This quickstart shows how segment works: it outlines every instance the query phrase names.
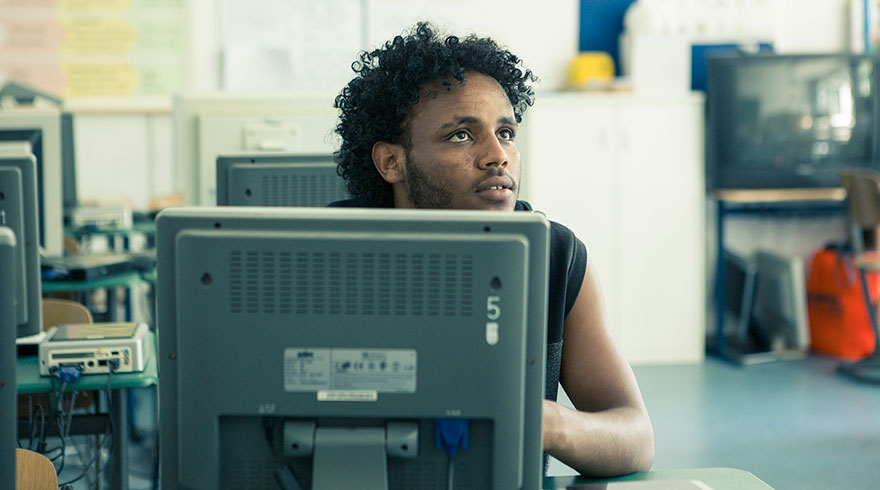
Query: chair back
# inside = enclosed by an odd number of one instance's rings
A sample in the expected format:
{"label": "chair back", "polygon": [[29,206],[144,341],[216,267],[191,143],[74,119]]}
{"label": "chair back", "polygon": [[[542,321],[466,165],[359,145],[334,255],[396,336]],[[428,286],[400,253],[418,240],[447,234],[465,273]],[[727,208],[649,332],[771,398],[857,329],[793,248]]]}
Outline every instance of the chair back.
{"label": "chair back", "polygon": [[851,229],[851,235],[854,251],[860,255],[864,250],[864,245],[862,237],[862,231],[869,230],[876,233],[880,224],[880,172],[871,169],[846,167],[840,170],[841,179],[846,192],[846,200]]}
{"label": "chair back", "polygon": [[847,168],[841,170],[841,177],[843,185],[847,192],[847,202],[850,218],[853,222],[863,228],[870,229],[880,225],[880,172],[869,169],[859,168]]}
{"label": "chair back", "polygon": [[93,323],[93,318],[91,313],[85,305],[71,300],[52,298],[42,298],[43,330],[46,330],[53,326],[76,323]]}
{"label": "chair back", "polygon": [[16,490],[58,490],[58,483],[56,471],[52,462],[45,456],[36,452],[20,448],[16,448]]}

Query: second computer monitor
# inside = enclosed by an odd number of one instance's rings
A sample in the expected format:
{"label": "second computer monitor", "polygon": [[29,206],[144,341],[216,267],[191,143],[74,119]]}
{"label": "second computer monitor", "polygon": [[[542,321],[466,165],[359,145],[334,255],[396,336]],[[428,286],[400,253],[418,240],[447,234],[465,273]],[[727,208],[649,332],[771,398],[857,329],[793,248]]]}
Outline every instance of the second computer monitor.
{"label": "second computer monitor", "polygon": [[[160,403],[160,457],[163,488],[190,489],[244,488],[277,489],[273,475],[278,469],[305,489],[333,488],[446,489],[451,468],[456,489],[539,489],[542,466],[541,411],[544,390],[547,284],[548,222],[539,214],[466,211],[219,207],[166,209],[157,218]],[[468,437],[452,462],[444,449],[435,447],[435,429],[467,423]]]}
{"label": "second computer monitor", "polygon": [[322,207],[332,202],[347,199],[349,195],[346,190],[344,181],[337,173],[337,167],[331,155],[260,154],[243,153],[222,155],[217,158],[217,204],[235,206],[261,206]]}
{"label": "second computer monitor", "polygon": [[62,116],[56,109],[40,107],[16,107],[0,109],[0,142],[23,142],[28,144],[36,160],[36,168],[39,233],[39,244],[49,256],[59,256],[63,254],[63,222],[62,149]]}
{"label": "second computer monitor", "polygon": [[42,327],[40,266],[38,246],[39,241],[37,192],[35,159],[24,146],[18,153],[6,143],[0,157],[0,224],[9,227],[16,237],[14,273],[9,276],[3,276],[0,281],[8,281],[14,285],[15,298],[13,307],[16,327],[16,337],[30,336],[39,333]]}
{"label": "second computer monitor", "polygon": [[[0,314],[0,427],[4,428],[0,433],[0,488],[15,488],[16,482],[15,457],[17,416],[16,401],[16,370],[15,323],[12,315]],[[0,225],[0,278],[4,278],[0,283],[0,312],[12,311],[15,294],[13,281],[4,279],[12,276],[15,263],[14,256],[16,242],[14,234],[10,228]]]}

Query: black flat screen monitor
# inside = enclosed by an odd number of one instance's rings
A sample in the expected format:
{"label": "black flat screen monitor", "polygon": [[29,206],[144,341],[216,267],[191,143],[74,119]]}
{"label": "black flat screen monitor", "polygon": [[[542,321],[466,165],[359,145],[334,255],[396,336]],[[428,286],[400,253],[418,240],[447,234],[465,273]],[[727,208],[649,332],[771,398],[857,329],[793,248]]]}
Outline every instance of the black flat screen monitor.
{"label": "black flat screen monitor", "polygon": [[[541,411],[543,394],[546,323],[548,222],[538,213],[312,208],[219,207],[166,209],[157,217],[160,446],[162,488],[207,490],[221,488],[277,489],[273,475],[277,469],[305,490],[378,488],[431,490],[447,488],[451,474],[456,490],[540,489],[542,466]],[[465,447],[452,458],[434,443],[436,429],[468,427]]]}
{"label": "black flat screen monitor", "polygon": [[12,311],[15,317],[17,337],[36,335],[42,328],[41,301],[41,285],[38,243],[37,192],[35,158],[23,147],[19,156],[11,156],[12,152],[5,149],[0,157],[0,224],[9,227],[16,236],[15,264],[13,274],[0,279],[4,281],[8,278],[14,286],[15,298]]}
{"label": "black flat screen monitor", "polygon": [[707,106],[707,185],[709,190],[775,188],[828,188],[840,186],[839,170],[843,166],[878,167],[878,108],[877,77],[878,57],[871,55],[830,54],[800,55],[745,54],[727,54],[709,57],[708,64]]}
{"label": "black flat screen monitor", "polygon": [[349,198],[344,181],[337,173],[337,166],[331,154],[319,155],[277,154],[259,154],[247,153],[219,155],[217,159],[217,205],[244,206],[284,206],[323,207],[332,202]]}

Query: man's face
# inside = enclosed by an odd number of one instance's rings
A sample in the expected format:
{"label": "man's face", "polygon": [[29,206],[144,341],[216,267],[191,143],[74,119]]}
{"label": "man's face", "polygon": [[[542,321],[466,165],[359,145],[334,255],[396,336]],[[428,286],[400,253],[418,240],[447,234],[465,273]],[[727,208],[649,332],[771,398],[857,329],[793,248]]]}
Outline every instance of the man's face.
{"label": "man's face", "polygon": [[452,80],[450,91],[439,82],[427,84],[421,91],[419,102],[413,107],[409,126],[410,146],[405,155],[403,182],[394,187],[396,207],[452,209],[513,210],[518,195],[520,175],[520,156],[515,140],[517,125],[513,109],[504,91],[494,78],[475,72],[467,72],[464,85]]}

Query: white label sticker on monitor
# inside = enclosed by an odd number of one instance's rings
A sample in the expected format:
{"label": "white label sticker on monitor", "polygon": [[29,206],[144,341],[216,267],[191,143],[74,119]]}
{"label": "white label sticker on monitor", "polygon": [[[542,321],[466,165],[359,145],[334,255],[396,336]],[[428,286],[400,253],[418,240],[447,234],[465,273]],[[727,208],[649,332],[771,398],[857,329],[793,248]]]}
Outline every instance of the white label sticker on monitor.
{"label": "white label sticker on monitor", "polygon": [[284,383],[286,391],[316,391],[330,388],[330,349],[294,348],[287,348],[284,352]]}
{"label": "white label sticker on monitor", "polygon": [[416,350],[394,349],[377,350],[371,349],[337,349],[287,348],[284,355],[284,379],[286,391],[316,392],[320,390],[344,391],[349,390],[374,391],[378,393],[412,393],[416,391],[417,359]]}

